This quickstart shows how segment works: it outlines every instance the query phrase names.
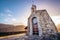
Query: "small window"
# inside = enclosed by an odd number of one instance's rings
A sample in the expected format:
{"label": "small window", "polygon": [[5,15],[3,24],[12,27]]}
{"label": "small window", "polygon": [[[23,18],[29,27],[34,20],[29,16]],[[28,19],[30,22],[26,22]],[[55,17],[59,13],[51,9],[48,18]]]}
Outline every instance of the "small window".
{"label": "small window", "polygon": [[53,33],[53,30],[51,28],[51,33]]}

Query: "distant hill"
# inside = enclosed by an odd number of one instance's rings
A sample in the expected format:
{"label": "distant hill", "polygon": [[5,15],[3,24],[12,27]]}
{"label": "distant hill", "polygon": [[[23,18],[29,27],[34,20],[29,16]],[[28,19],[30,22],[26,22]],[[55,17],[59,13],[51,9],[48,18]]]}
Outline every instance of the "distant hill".
{"label": "distant hill", "polygon": [[1,24],[0,22],[0,32],[16,32],[21,31],[25,31],[24,27],[25,29],[25,26],[23,25],[17,25],[17,26],[6,24]]}

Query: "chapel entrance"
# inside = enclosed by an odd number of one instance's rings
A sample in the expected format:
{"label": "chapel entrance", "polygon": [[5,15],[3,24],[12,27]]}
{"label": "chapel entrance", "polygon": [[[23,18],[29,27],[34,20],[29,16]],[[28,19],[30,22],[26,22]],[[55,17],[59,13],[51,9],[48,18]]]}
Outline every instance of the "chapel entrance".
{"label": "chapel entrance", "polygon": [[33,35],[39,35],[38,26],[38,22],[36,17],[33,17],[32,22],[33,31]]}

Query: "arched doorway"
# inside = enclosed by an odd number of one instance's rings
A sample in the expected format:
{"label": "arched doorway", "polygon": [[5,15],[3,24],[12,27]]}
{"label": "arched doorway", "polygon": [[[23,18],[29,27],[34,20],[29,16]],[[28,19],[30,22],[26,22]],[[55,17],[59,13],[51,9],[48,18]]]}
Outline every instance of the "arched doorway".
{"label": "arched doorway", "polygon": [[32,20],[32,25],[33,31],[33,35],[39,35],[38,26],[38,22],[36,17],[33,17]]}

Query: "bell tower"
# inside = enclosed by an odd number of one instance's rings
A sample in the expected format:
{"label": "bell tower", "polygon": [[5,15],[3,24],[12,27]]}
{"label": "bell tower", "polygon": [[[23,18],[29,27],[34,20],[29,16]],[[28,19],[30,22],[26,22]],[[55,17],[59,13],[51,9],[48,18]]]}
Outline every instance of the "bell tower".
{"label": "bell tower", "polygon": [[32,13],[36,11],[36,5],[32,5],[31,10]]}

